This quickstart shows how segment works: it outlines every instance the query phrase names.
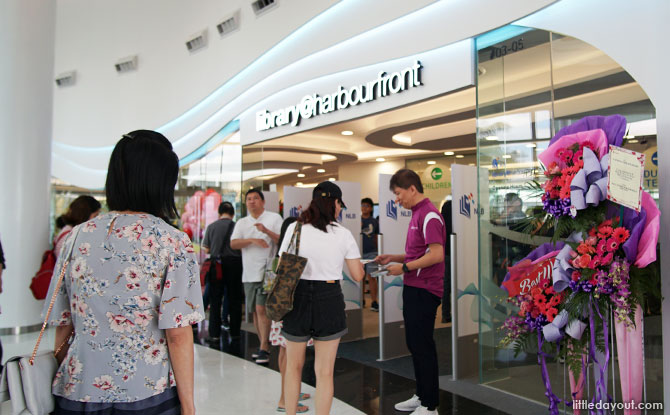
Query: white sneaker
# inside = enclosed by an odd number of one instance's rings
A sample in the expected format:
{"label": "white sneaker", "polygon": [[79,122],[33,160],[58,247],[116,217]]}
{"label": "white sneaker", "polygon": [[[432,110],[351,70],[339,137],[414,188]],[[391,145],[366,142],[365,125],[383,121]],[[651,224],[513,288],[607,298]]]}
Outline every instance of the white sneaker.
{"label": "white sneaker", "polygon": [[414,410],[410,415],[438,415],[438,414],[437,410],[429,410],[424,406],[420,406]]}
{"label": "white sneaker", "polygon": [[395,405],[395,409],[399,411],[405,411],[407,412],[414,411],[422,406],[419,398],[417,395],[413,395],[411,398],[405,401],[398,403]]}

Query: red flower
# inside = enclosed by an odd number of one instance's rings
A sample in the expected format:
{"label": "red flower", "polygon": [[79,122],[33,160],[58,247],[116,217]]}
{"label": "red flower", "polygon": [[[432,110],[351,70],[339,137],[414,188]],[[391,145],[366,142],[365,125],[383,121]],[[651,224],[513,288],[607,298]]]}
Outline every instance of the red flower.
{"label": "red flower", "polygon": [[585,142],[580,144],[580,149],[587,148],[591,149],[596,155],[598,155],[596,149],[595,145],[593,144],[589,141]]}
{"label": "red flower", "polygon": [[596,249],[596,254],[600,256],[602,256],[606,255],[607,250],[606,247],[607,243],[606,240],[603,239],[599,241],[599,242]]}
{"label": "red flower", "polygon": [[539,307],[542,305],[546,304],[547,300],[545,296],[538,296],[534,298],[535,305]]}
{"label": "red flower", "polygon": [[533,296],[531,297],[535,297],[539,295],[542,295],[542,291],[539,287],[536,287],[532,288],[530,294]]}
{"label": "red flower", "polygon": [[601,238],[607,238],[612,235],[613,230],[611,226],[604,226],[600,225],[598,229],[598,236]]}
{"label": "red flower", "polygon": [[548,309],[547,309],[546,313],[547,319],[549,322],[552,322],[558,313],[556,308],[552,307]]}
{"label": "red flower", "polygon": [[559,197],[562,199],[567,199],[571,197],[571,193],[570,188],[569,186],[564,186],[559,193]]}
{"label": "red flower", "polygon": [[586,242],[588,245],[595,246],[597,245],[598,239],[596,236],[589,236],[586,240]]}
{"label": "red flower", "polygon": [[579,162],[583,162],[583,149],[581,149],[574,153],[573,158],[573,163],[577,164]]}
{"label": "red flower", "polygon": [[573,153],[571,150],[567,149],[561,154],[561,161],[567,164],[567,163],[571,162],[573,157]]}
{"label": "red flower", "polygon": [[585,243],[580,243],[577,250],[579,254],[590,254],[595,252],[595,248],[592,246]]}
{"label": "red flower", "polygon": [[539,310],[537,309],[535,309],[531,311],[531,317],[533,318],[537,318],[540,314]]}
{"label": "red flower", "polygon": [[595,286],[596,284],[597,286],[597,282],[595,278],[595,277],[592,277],[589,281],[589,283]]}
{"label": "red flower", "polygon": [[596,235],[596,230],[597,229],[593,228],[589,231],[589,236],[591,237],[595,237]]}
{"label": "red flower", "polygon": [[548,305],[548,306],[553,307],[557,306],[560,303],[561,299],[559,296],[554,296],[549,300]]}
{"label": "red flower", "polygon": [[622,243],[626,241],[630,235],[629,231],[623,227],[619,227],[615,229],[614,228],[613,234],[612,236],[620,243]]}
{"label": "red flower", "polygon": [[612,219],[608,219],[604,221],[597,227],[599,227],[612,226]]}
{"label": "red flower", "polygon": [[606,247],[607,251],[610,252],[615,252],[618,248],[619,246],[619,242],[614,238],[610,238],[607,240]]}
{"label": "red flower", "polygon": [[554,161],[549,165],[547,171],[544,173],[548,173],[548,175],[554,175],[560,173],[560,168],[556,162]]}
{"label": "red flower", "polygon": [[566,149],[564,148],[559,148],[555,153],[555,157],[562,159],[564,152],[565,154]]}
{"label": "red flower", "polygon": [[571,276],[573,281],[578,281],[581,277],[581,273],[578,271],[573,271]]}
{"label": "red flower", "polygon": [[590,263],[592,258],[589,254],[585,254],[580,256],[579,256],[573,261],[573,265],[577,268],[584,268],[588,267],[589,263]]}

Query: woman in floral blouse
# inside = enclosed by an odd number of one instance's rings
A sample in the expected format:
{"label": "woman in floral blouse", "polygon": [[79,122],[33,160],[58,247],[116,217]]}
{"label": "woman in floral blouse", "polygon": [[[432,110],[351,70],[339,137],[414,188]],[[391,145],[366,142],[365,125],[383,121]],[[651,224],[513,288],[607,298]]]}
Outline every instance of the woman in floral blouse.
{"label": "woman in floral blouse", "polygon": [[[111,211],[77,226],[66,239],[64,254],[60,256],[56,268],[59,274],[73,245],[69,264],[50,317],[50,323],[57,326],[56,348],[72,333],[69,348],[57,355],[60,365],[53,383],[53,392],[56,397],[56,414],[128,411],[141,411],[142,415],[167,414],[194,414],[193,334],[190,326],[204,319],[196,258],[189,237],[167,223],[166,219],[177,214],[174,202],[174,188],[178,173],[178,159],[169,141],[162,135],[153,131],[139,130],[125,135],[117,144],[111,156],[106,184],[107,203]],[[53,278],[48,299],[52,296],[57,278]]]}

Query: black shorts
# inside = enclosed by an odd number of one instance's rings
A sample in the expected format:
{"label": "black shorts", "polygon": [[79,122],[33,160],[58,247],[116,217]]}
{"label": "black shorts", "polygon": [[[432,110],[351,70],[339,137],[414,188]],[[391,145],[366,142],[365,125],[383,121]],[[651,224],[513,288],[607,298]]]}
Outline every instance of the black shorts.
{"label": "black shorts", "polygon": [[347,333],[345,303],[339,281],[331,282],[322,281],[300,280],[297,286],[294,297],[293,308],[283,319],[282,335],[289,341],[298,342],[306,342],[311,338],[318,341],[325,341],[339,339]]}

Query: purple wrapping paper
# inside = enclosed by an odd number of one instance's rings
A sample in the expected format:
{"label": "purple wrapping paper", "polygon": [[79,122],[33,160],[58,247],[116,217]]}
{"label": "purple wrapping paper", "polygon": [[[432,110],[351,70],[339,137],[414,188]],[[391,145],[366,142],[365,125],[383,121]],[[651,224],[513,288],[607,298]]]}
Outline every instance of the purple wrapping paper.
{"label": "purple wrapping paper", "polygon": [[610,144],[617,146],[621,146],[626,128],[626,118],[620,115],[614,115],[610,116],[588,116],[570,125],[563,128],[551,139],[550,144],[552,144],[564,135],[573,134],[578,132],[599,129],[604,130]]}

